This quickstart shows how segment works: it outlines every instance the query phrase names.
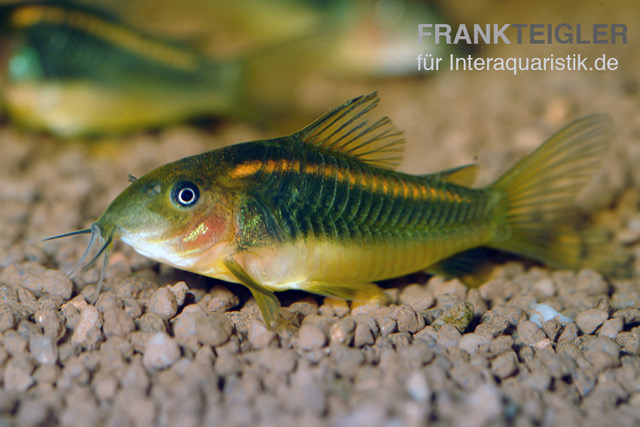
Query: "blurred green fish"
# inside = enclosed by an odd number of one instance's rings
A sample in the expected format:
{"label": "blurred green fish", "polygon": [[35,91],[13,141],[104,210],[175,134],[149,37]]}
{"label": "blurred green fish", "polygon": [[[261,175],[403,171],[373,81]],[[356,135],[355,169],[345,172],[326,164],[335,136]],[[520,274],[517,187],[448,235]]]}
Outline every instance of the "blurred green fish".
{"label": "blurred green fish", "polygon": [[221,61],[212,60],[184,44],[143,33],[122,22],[115,16],[101,10],[69,2],[23,2],[0,7],[4,30],[13,33],[2,55],[7,63],[2,92],[7,113],[18,123],[65,137],[96,134],[109,134],[156,126],[206,115],[230,115],[247,116],[261,110],[278,108],[275,99],[286,98],[287,91],[295,79],[298,62],[291,57],[290,47],[281,51],[276,48],[262,51],[242,59]]}
{"label": "blurred green fish", "polygon": [[297,289],[326,296],[360,301],[383,300],[383,292],[372,283],[422,270],[460,274],[474,270],[474,248],[488,247],[532,257],[554,267],[573,269],[589,267],[611,276],[627,276],[631,273],[627,255],[610,243],[606,233],[592,229],[576,230],[574,198],[600,164],[613,131],[609,116],[593,115],[570,123],[492,184],[480,189],[469,188],[475,177],[473,164],[429,175],[410,176],[393,170],[403,158],[404,138],[387,117],[370,122],[370,113],[379,102],[375,93],[346,102],[298,132],[285,137],[244,143],[193,156],[160,167],[136,180],[116,198],[91,228],[66,235],[92,233],[91,243],[77,266],[83,265],[96,242],[100,241],[98,253],[88,262],[89,266],[105,252],[100,284],[113,242],[117,237],[143,255],[183,270],[246,285],[257,301],[267,326],[273,325],[279,305],[273,291]]}
{"label": "blurred green fish", "polygon": [[320,29],[323,37],[331,36],[330,47],[320,63],[316,64],[321,74],[339,78],[347,77],[364,78],[424,74],[416,65],[416,55],[430,53],[436,58],[458,53],[463,46],[442,43],[436,44],[427,38],[422,44],[418,39],[417,29],[419,24],[452,22],[436,1],[414,0],[213,0],[183,0],[179,2],[168,0],[136,0],[117,2],[102,0],[120,14],[153,32],[169,32],[200,41],[203,49],[217,56],[263,44],[273,45],[305,35],[312,28]]}

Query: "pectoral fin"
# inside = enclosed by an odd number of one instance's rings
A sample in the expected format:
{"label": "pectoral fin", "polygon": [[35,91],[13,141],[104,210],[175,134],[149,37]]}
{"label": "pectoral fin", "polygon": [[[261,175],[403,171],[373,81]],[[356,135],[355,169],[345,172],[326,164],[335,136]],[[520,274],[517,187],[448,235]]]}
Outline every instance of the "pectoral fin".
{"label": "pectoral fin", "polygon": [[280,305],[277,298],[274,293],[251,278],[232,256],[223,259],[224,264],[229,271],[237,278],[239,282],[249,288],[258,305],[264,320],[266,326],[270,329],[273,327],[273,323],[276,319]]}

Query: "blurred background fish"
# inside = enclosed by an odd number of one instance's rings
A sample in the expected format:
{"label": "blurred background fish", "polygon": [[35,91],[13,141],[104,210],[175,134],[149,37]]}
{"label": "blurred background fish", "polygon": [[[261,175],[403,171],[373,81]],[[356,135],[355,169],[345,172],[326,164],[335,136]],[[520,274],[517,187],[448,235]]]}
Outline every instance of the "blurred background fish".
{"label": "blurred background fish", "polygon": [[172,39],[149,35],[119,21],[116,16],[103,11],[65,2],[44,2],[5,6],[2,11],[5,29],[10,29],[14,35],[2,51],[6,65],[2,88],[5,107],[10,117],[18,123],[31,128],[45,130],[64,137],[92,134],[118,133],[140,128],[154,127],[203,115],[249,115],[262,109],[265,102],[272,108],[279,106],[272,89],[284,98],[299,65],[294,61],[287,65],[286,58],[296,50],[296,42],[290,42],[287,46],[261,50],[237,59],[214,60],[185,44]]}
{"label": "blurred background fish", "polygon": [[235,116],[261,123],[292,112],[299,113],[308,77],[318,75],[334,78],[383,76],[413,73],[416,68],[413,53],[420,51],[415,29],[418,23],[441,19],[430,5],[409,0],[309,1],[278,0],[270,2],[239,0],[234,2],[193,0],[179,2],[137,0],[130,2],[90,2],[48,1],[3,3],[0,9],[4,36],[0,56],[3,73],[1,90],[4,108],[11,119],[24,127],[46,131],[61,137],[111,134],[151,128],[201,117]]}

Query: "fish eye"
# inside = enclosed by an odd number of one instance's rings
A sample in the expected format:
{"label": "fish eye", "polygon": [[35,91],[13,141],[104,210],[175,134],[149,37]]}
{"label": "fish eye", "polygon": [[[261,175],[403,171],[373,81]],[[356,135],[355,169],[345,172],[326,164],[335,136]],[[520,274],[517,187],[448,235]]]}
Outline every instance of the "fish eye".
{"label": "fish eye", "polygon": [[173,186],[171,195],[172,201],[176,204],[181,207],[190,207],[196,204],[200,196],[198,187],[194,183],[187,181],[181,181]]}

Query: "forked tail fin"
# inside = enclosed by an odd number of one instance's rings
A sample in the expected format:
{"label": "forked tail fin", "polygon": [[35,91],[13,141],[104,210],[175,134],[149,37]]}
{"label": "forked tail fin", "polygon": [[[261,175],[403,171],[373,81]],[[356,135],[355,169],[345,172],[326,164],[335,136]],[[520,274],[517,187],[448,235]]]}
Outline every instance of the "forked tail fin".
{"label": "forked tail fin", "polygon": [[606,231],[591,227],[580,229],[575,225],[578,214],[574,203],[578,193],[593,176],[603,160],[613,133],[612,121],[608,115],[591,115],[568,124],[531,154],[518,163],[490,187],[497,191],[501,201],[495,239],[491,246],[537,259],[551,266],[576,270],[585,267],[592,268],[610,277],[624,277],[632,275],[630,257],[619,247],[614,244]]}

